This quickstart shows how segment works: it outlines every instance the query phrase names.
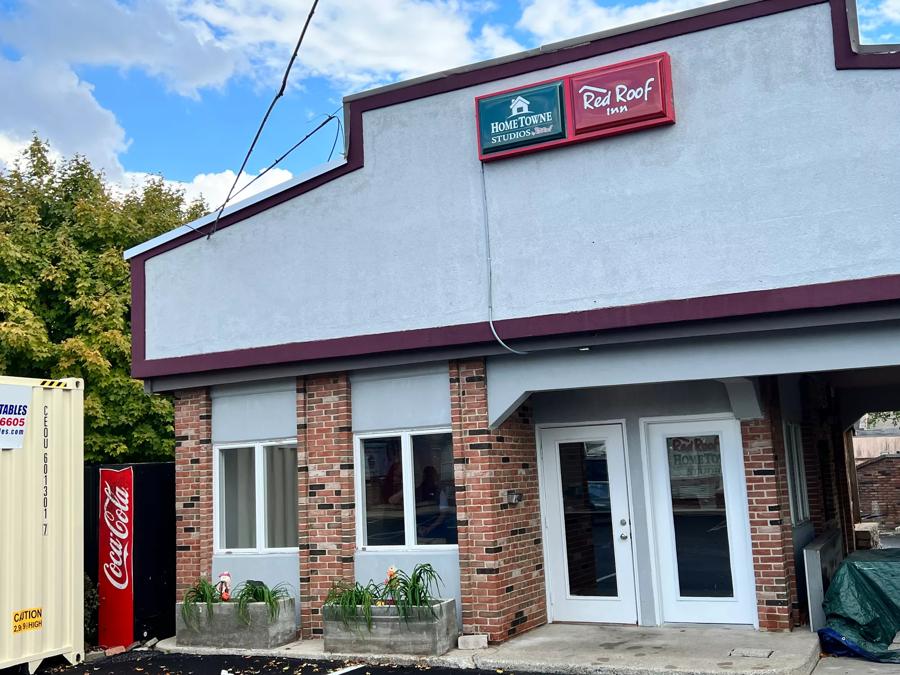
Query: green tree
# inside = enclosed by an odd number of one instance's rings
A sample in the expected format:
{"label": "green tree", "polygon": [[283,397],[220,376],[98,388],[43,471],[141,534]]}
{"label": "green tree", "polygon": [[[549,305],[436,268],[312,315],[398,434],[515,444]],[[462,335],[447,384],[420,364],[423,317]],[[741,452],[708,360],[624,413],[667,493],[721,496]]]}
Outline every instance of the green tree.
{"label": "green tree", "polygon": [[167,397],[146,395],[141,381],[131,378],[130,292],[129,265],[121,256],[124,250],[205,213],[203,203],[186,204],[182,193],[155,179],[123,196],[113,192],[102,175],[82,156],[54,163],[47,144],[35,138],[14,167],[0,175],[0,374],[30,377],[80,377],[85,379],[85,457],[87,461],[139,461],[169,458],[174,450],[172,402]]}

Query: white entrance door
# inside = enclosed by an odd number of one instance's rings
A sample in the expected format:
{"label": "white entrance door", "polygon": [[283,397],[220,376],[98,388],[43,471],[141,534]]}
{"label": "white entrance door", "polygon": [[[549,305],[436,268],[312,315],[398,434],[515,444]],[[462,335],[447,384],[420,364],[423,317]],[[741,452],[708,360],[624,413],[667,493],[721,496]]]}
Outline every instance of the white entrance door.
{"label": "white entrance door", "polygon": [[622,425],[612,425],[542,429],[541,434],[541,481],[547,561],[546,577],[551,602],[550,617],[552,621],[636,623],[637,619],[628,495]]}
{"label": "white entrance door", "polygon": [[739,422],[732,418],[673,422],[649,422],[646,429],[651,480],[651,504],[655,533],[663,622],[755,624],[757,614],[749,531],[749,523]]}

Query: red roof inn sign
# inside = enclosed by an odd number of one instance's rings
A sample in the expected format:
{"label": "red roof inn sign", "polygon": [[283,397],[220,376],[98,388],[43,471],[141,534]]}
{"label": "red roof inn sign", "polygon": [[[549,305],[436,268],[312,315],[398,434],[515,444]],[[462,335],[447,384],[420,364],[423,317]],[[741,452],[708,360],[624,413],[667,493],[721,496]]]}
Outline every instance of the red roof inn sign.
{"label": "red roof inn sign", "polygon": [[486,161],[618,134],[675,122],[670,57],[666,52],[622,63],[611,65],[476,98],[476,112],[479,141],[479,159]]}

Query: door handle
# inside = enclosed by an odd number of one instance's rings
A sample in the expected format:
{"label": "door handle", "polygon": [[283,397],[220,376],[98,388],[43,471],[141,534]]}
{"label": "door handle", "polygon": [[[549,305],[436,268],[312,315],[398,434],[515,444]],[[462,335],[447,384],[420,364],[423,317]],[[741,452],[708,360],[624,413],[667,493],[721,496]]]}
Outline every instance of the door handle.
{"label": "door handle", "polygon": [[627,540],[629,535],[627,533],[623,532],[621,534],[620,532],[619,538],[622,540]]}

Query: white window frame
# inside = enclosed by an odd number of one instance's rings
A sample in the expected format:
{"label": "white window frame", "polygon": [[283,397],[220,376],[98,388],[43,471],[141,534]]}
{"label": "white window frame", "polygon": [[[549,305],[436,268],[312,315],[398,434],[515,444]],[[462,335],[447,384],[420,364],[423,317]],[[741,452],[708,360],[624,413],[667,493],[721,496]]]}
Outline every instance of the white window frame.
{"label": "white window frame", "polygon": [[788,480],[789,502],[791,514],[792,525],[796,526],[810,521],[810,513],[805,463],[805,455],[802,440],[802,425],[792,422],[785,422],[783,430],[786,462],[786,469]]}
{"label": "white window frame", "polygon": [[417,541],[417,532],[415,514],[415,482],[412,452],[412,438],[416,436],[443,434],[450,434],[452,439],[452,429],[445,427],[398,429],[354,434],[354,471],[356,502],[356,534],[357,550],[379,551],[418,552],[449,550],[458,550],[458,544],[436,544],[366,545],[367,538],[365,506],[365,463],[363,457],[362,441],[368,439],[401,437],[401,463],[403,475],[404,532],[406,542]]}
{"label": "white window frame", "polygon": [[[213,448],[213,503],[214,535],[213,548],[215,554],[251,554],[297,552],[298,546],[270,548],[266,546],[267,536],[266,518],[267,502],[267,480],[265,468],[265,448],[276,446],[291,446],[297,449],[297,439],[295,438],[215,444]],[[221,451],[240,448],[254,448],[254,454],[256,548],[223,548],[224,536],[220,514],[222,508],[220,490]],[[296,502],[293,508],[298,508]]]}

